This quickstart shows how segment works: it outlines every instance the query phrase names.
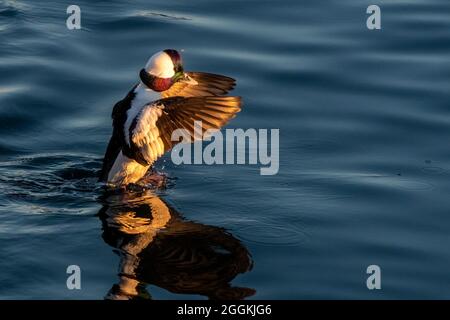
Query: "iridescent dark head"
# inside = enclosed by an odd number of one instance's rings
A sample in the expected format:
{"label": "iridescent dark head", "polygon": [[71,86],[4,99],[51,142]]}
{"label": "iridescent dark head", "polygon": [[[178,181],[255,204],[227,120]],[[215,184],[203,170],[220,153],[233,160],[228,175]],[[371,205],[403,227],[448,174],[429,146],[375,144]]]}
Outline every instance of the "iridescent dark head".
{"label": "iridescent dark head", "polygon": [[170,49],[166,49],[155,54],[149,59],[144,69],[140,70],[140,78],[143,84],[154,91],[166,91],[177,81],[184,78],[184,74],[181,56],[176,50]]}

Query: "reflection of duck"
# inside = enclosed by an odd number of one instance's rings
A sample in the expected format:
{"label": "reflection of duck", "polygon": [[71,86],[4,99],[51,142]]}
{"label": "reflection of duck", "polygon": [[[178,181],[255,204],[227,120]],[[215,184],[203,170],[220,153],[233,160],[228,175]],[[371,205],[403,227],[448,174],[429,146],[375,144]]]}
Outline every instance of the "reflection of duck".
{"label": "reflection of duck", "polygon": [[140,193],[126,194],[111,194],[105,197],[105,203],[99,214],[103,224],[103,239],[110,245],[117,249],[121,260],[119,270],[120,281],[108,292],[107,299],[149,298],[144,285],[152,284],[174,293],[203,295],[211,299],[241,299],[254,294],[254,289],[233,287],[229,284],[238,274],[248,272],[252,266],[252,261],[249,253],[242,243],[222,228],[202,224],[186,220],[160,198],[150,191],[145,191]]}

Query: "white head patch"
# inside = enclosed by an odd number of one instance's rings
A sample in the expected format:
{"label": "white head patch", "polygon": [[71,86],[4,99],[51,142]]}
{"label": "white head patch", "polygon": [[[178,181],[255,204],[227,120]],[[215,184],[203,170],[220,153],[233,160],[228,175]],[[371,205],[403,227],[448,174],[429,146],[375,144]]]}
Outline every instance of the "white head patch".
{"label": "white head patch", "polygon": [[148,61],[145,67],[146,71],[152,75],[162,78],[171,78],[175,74],[174,70],[174,66],[171,58],[166,52],[160,51],[153,55]]}

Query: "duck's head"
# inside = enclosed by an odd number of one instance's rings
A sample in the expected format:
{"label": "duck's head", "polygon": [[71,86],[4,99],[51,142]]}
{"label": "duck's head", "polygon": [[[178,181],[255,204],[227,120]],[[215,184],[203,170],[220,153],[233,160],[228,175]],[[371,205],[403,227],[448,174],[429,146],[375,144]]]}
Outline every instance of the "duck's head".
{"label": "duck's head", "polygon": [[166,50],[158,52],[151,56],[146,65],[140,72],[140,79],[145,86],[155,91],[163,91],[167,90],[176,82],[185,77],[182,62],[181,56],[178,51],[171,49],[166,49]]}

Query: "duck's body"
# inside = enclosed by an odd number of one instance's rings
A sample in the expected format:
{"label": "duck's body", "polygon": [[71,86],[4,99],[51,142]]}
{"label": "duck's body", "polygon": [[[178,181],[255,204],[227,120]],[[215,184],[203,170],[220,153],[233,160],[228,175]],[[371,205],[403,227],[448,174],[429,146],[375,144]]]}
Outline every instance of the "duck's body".
{"label": "duck's body", "polygon": [[114,131],[110,143],[111,149],[109,146],[105,157],[101,177],[101,179],[111,185],[119,186],[137,182],[145,175],[150,166],[142,164],[136,161],[129,147],[129,131],[133,121],[145,105],[149,102],[155,101],[161,98],[161,94],[146,87],[141,84],[139,84],[130,91],[125,99],[116,104],[113,111]]}
{"label": "duck's body", "polygon": [[141,82],[133,87],[126,97],[115,105],[113,111],[113,134],[110,140],[104,159],[100,179],[111,186],[121,187],[131,183],[136,183],[143,178],[152,164],[176,143],[171,141],[172,132],[177,129],[184,129],[193,137],[193,121],[203,121],[203,130],[212,129],[218,129],[228,122],[240,109],[240,98],[223,96],[234,87],[235,81],[230,78],[213,74],[194,72],[184,72],[181,63],[181,58],[176,50],[165,50],[152,56],[146,66],[140,73]]}

